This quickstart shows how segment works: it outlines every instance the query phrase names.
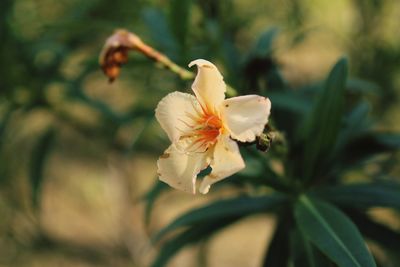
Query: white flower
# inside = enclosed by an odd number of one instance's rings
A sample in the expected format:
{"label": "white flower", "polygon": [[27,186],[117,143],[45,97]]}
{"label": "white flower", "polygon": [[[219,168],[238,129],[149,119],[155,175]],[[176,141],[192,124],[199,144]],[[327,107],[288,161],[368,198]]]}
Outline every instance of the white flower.
{"label": "white flower", "polygon": [[179,92],[170,93],[160,101],[156,109],[156,118],[167,134],[172,143],[157,162],[159,179],[174,188],[195,194],[196,190],[196,179],[199,172],[210,165],[213,171],[202,180],[199,191],[204,194],[208,192],[211,185],[243,169],[245,165],[239,151],[238,145],[233,139],[243,142],[250,142],[255,140],[256,136],[261,134],[268,120],[271,104],[268,98],[256,95],[249,95],[225,99],[226,86],[218,69],[211,62],[201,59],[190,62],[189,66],[198,65],[198,73],[192,86],[195,96]]}

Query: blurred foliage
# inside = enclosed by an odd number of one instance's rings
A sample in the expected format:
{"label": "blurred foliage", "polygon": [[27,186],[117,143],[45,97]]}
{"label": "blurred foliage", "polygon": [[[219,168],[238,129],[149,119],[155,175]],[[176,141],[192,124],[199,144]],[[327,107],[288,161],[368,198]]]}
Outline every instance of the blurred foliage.
{"label": "blurred foliage", "polygon": [[[26,249],[27,237],[21,238],[12,223],[22,212],[35,229],[30,244],[31,248],[48,248],[57,243],[51,235],[44,231],[40,222],[41,195],[52,153],[65,132],[72,131],[89,142],[124,157],[145,153],[154,156],[160,155],[169,142],[154,121],[154,107],[169,91],[190,89],[190,81],[182,81],[175,75],[157,67],[142,55],[133,53],[118,82],[110,86],[98,67],[98,55],[105,40],[117,27],[132,30],[144,40],[182,66],[197,58],[205,58],[217,64],[228,83],[242,94],[259,94],[270,98],[272,103],[271,127],[280,133],[267,153],[261,152],[252,146],[240,148],[248,167],[233,177],[216,185],[213,189],[217,195],[220,188],[229,188],[235,192],[233,197],[216,200],[180,216],[159,232],[154,239],[161,242],[160,251],[152,266],[163,266],[180,250],[190,244],[207,241],[212,235],[245,217],[261,213],[274,214],[279,222],[265,255],[264,266],[398,266],[400,262],[396,253],[400,248],[399,230],[380,221],[370,212],[377,206],[395,210],[395,219],[399,220],[399,160],[400,134],[393,131],[398,128],[400,73],[399,2],[392,0],[315,1],[215,1],[211,0],[195,1],[104,1],[2,0],[0,4],[0,95],[0,196],[2,201],[0,213],[5,218],[1,226],[0,246],[18,246],[18,250]],[[156,181],[155,186],[143,198],[147,201],[146,220],[150,222],[152,208],[160,195],[170,189]],[[16,259],[9,256],[1,264],[12,264]],[[364,244],[365,239],[370,247],[371,254]],[[88,252],[89,258],[101,258]],[[345,53],[348,59],[337,59]],[[183,231],[174,235],[177,228]]]}

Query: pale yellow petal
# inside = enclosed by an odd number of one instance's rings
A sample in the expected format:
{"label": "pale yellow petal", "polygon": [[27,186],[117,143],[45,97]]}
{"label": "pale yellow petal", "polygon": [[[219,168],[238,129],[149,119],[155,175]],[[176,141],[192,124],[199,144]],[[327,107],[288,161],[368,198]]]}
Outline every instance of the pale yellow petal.
{"label": "pale yellow petal", "polygon": [[262,133],[265,126],[267,124],[270,113],[271,103],[269,99],[258,95],[247,95],[245,96],[235,97],[224,100],[223,106],[221,109],[221,114],[224,125],[228,130],[232,138],[242,142],[249,142],[254,141],[256,137]]}
{"label": "pale yellow petal", "polygon": [[237,143],[229,138],[227,135],[219,136],[219,139],[214,149],[213,158],[210,165],[212,169],[211,173],[203,179],[200,187],[199,191],[204,194],[208,193],[211,185],[239,171],[245,167],[245,164],[241,156]]}
{"label": "pale yellow petal", "polygon": [[195,125],[193,118],[196,117],[201,110],[201,108],[198,102],[194,96],[189,94],[178,92],[173,92],[164,97],[159,103],[156,109],[155,114],[158,121],[163,129],[167,134],[171,142],[177,142],[182,134],[190,130],[191,126]]}
{"label": "pale yellow petal", "polygon": [[198,69],[197,75],[193,84],[192,88],[197,98],[203,107],[217,115],[218,109],[225,97],[226,86],[223,80],[223,77],[220,73],[216,66],[210,62],[202,59],[193,60],[189,65],[190,68],[194,65],[197,65]]}
{"label": "pale yellow petal", "polygon": [[177,149],[175,144],[172,144],[164,153],[157,162],[159,179],[174,188],[180,190],[190,193],[195,194],[196,190],[195,184],[196,182],[197,174],[208,166],[209,160],[207,153],[185,153]]}

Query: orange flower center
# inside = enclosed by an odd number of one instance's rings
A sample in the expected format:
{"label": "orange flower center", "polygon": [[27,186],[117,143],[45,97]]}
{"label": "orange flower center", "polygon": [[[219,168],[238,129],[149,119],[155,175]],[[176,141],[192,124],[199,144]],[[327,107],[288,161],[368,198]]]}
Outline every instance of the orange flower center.
{"label": "orange flower center", "polygon": [[222,124],[221,119],[214,115],[205,115],[200,122],[201,128],[195,131],[199,137],[198,141],[202,141],[208,143],[215,144],[216,140],[220,133],[221,127],[222,129]]}
{"label": "orange flower center", "polygon": [[183,137],[194,138],[193,143],[190,145],[189,150],[205,152],[208,149],[214,145],[217,141],[218,136],[219,136],[223,129],[221,119],[217,116],[213,114],[209,114],[208,112],[205,112],[195,119],[195,125],[190,125],[191,131],[182,136]]}

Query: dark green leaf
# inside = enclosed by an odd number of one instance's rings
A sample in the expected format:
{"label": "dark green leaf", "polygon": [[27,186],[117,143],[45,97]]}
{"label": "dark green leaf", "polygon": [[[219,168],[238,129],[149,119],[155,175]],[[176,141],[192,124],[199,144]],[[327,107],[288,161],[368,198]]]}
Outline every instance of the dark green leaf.
{"label": "dark green leaf", "polygon": [[343,147],[343,153],[341,153],[337,160],[337,163],[343,165],[340,167],[344,168],[347,167],[351,168],[363,163],[373,157],[382,153],[385,153],[397,151],[400,147],[400,134],[379,133],[369,132],[371,133],[366,133],[355,138],[350,142]]}
{"label": "dark green leaf", "polygon": [[168,55],[171,59],[176,60],[179,56],[179,52],[178,45],[168,25],[167,20],[164,14],[159,9],[151,8],[146,8],[143,12],[143,17],[146,24],[149,29],[151,36],[154,41],[154,43],[158,45],[160,49]]}
{"label": "dark green leaf", "polygon": [[159,195],[167,189],[169,188],[167,184],[162,182],[161,182],[157,179],[156,183],[154,185],[151,189],[145,196],[144,198],[146,202],[145,213],[145,223],[149,225],[152,210],[155,202]]}
{"label": "dark green leaf", "polygon": [[273,43],[275,39],[279,32],[278,28],[274,27],[272,28],[267,30],[263,33],[260,36],[256,44],[251,52],[252,57],[260,58],[264,58],[268,56],[272,53],[273,47]]}
{"label": "dark green leaf", "polygon": [[358,227],[361,233],[368,238],[376,242],[381,246],[387,249],[397,252],[400,247],[400,232],[397,232],[382,224],[375,221],[365,214],[353,209],[348,209],[350,210],[345,210],[347,214]]}
{"label": "dark green leaf", "polygon": [[189,22],[192,4],[192,0],[169,0],[169,20],[171,28],[177,42],[181,47],[181,51],[184,52],[186,43],[188,28],[190,24]]}
{"label": "dark green leaf", "polygon": [[235,175],[233,179],[229,179],[228,182],[233,182],[239,186],[243,186],[243,184],[251,184],[255,186],[267,186],[281,192],[287,192],[291,190],[288,184],[284,179],[284,177],[279,176],[271,167],[268,160],[265,158],[265,154],[261,153],[254,148],[250,148],[241,150],[242,154],[246,159],[246,164],[250,167]]}
{"label": "dark green leaf", "polygon": [[265,256],[262,267],[284,267],[288,265],[289,257],[289,237],[288,233],[289,229],[289,225],[287,221],[282,221],[288,219],[283,217],[283,220],[279,220],[278,223],[277,228],[271,241],[268,247],[268,250]]}
{"label": "dark green leaf", "polygon": [[324,255],[308,240],[305,237],[300,231],[299,229],[295,228],[290,233],[290,258],[292,262],[294,267],[322,267],[320,266],[328,267],[332,266],[333,267],[333,263],[328,260],[325,255]]}
{"label": "dark green leaf", "polygon": [[292,92],[273,92],[268,94],[268,96],[273,104],[275,106],[272,108],[276,109],[289,111],[297,114],[300,113],[300,114],[304,114],[310,110],[310,103],[307,99]]}
{"label": "dark green leaf", "polygon": [[13,107],[10,107],[5,113],[2,117],[0,123],[0,148],[2,147],[4,140],[4,134],[8,124],[9,123],[13,113]]}
{"label": "dark green leaf", "polygon": [[333,206],[317,199],[310,198],[303,194],[299,199],[295,206],[295,215],[296,221],[300,229],[306,237],[313,244],[325,254],[340,267],[375,267],[376,265],[363,240],[361,235],[356,227],[348,218],[345,214]]}
{"label": "dark green leaf", "polygon": [[364,101],[361,101],[348,115],[345,119],[344,126],[340,132],[337,143],[336,149],[342,149],[344,145],[348,143],[351,139],[363,133],[367,130],[370,125],[369,121],[367,120],[367,116],[370,110],[370,106],[368,102]]}
{"label": "dark green leaf", "polygon": [[280,205],[286,200],[286,196],[279,194],[275,194],[267,196],[260,196],[254,197],[244,196],[216,201],[206,206],[190,211],[174,220],[173,222],[161,230],[154,238],[154,240],[158,240],[164,236],[167,233],[178,228],[185,226],[189,226],[205,224],[211,220],[217,220],[229,217],[236,216],[243,217],[252,214],[271,211],[271,209],[277,208]]}
{"label": "dark green leaf", "polygon": [[303,133],[304,143],[305,146],[303,160],[304,158],[303,169],[303,179],[312,179],[324,168],[326,164],[331,158],[341,127],[344,110],[344,94],[348,68],[346,59],[341,59],[335,64],[326,81],[322,92],[314,106],[308,122]]}
{"label": "dark green leaf", "polygon": [[346,85],[347,88],[349,92],[364,94],[369,93],[378,94],[380,89],[380,87],[376,84],[375,83],[359,79],[356,79],[352,78],[354,79],[349,79]]}
{"label": "dark green leaf", "polygon": [[168,241],[163,245],[158,255],[155,260],[151,266],[154,267],[163,267],[170,259],[173,256],[181,249],[186,246],[203,240],[208,238],[217,232],[221,229],[235,222],[241,218],[240,216],[227,217],[217,220],[209,221],[206,223],[194,226],[186,230],[182,233]]}
{"label": "dark green leaf", "polygon": [[55,132],[53,128],[50,128],[40,137],[33,149],[31,158],[30,167],[30,178],[32,194],[32,201],[34,206],[37,207],[39,203],[40,192],[44,176],[43,177],[43,172],[46,161],[48,155],[53,141],[55,136]]}
{"label": "dark green leaf", "polygon": [[[268,91],[275,90],[284,90],[289,88],[288,82],[287,82],[278,65],[274,64],[270,70],[266,73],[265,79]],[[265,94],[263,95],[268,95],[267,92],[261,91]]]}
{"label": "dark green leaf", "polygon": [[342,185],[326,188],[316,189],[315,194],[338,205],[349,207],[360,208],[365,209],[373,207],[388,207],[400,209],[400,184],[393,182],[375,182],[371,183],[367,183],[346,185]]}

